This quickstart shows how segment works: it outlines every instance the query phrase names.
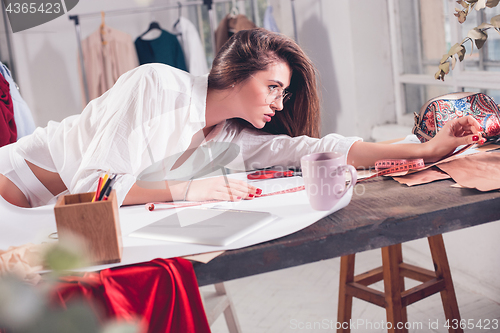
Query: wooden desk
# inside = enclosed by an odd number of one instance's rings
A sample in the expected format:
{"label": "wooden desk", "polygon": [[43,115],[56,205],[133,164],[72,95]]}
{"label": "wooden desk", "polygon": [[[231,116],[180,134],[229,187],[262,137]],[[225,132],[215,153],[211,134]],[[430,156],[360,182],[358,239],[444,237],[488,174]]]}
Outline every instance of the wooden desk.
{"label": "wooden desk", "polygon": [[408,187],[388,178],[380,178],[358,184],[350,204],[345,208],[322,219],[309,227],[288,236],[242,249],[227,251],[207,264],[193,263],[200,287],[201,286],[277,270],[391,245],[460,229],[493,221],[500,220],[500,191],[482,192],[471,189],[462,189],[449,187],[455,182],[448,180],[443,180],[424,185]]}

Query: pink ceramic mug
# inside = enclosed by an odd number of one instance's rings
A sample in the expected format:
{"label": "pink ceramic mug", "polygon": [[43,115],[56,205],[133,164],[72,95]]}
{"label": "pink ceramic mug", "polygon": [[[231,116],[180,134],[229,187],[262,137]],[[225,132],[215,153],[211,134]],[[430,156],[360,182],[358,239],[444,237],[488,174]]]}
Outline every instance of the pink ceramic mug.
{"label": "pink ceramic mug", "polygon": [[[353,166],[344,164],[345,158],[343,154],[336,152],[326,152],[322,153],[316,153],[304,156],[301,159],[302,176],[304,181],[306,192],[310,203],[313,209],[322,211],[329,210],[334,206],[357,181],[357,174],[356,170]],[[351,175],[351,180],[350,184],[346,189],[345,182],[346,184],[345,172],[347,169]]]}

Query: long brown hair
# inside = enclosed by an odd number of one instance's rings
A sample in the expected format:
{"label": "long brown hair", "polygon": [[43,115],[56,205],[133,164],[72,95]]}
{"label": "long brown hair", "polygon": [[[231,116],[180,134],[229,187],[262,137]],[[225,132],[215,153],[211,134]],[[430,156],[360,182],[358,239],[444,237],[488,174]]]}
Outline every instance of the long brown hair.
{"label": "long brown hair", "polygon": [[215,58],[208,79],[208,85],[210,89],[224,90],[247,79],[257,71],[266,70],[268,66],[279,61],[287,62],[292,71],[292,78],[288,90],[293,93],[292,98],[285,104],[282,111],[276,113],[271,122],[267,123],[263,130],[273,134],[286,134],[293,137],[303,135],[307,135],[311,137],[319,137],[320,108],[319,98],[316,83],[316,74],[315,67],[307,56],[295,42],[285,35],[276,33],[260,28],[236,32],[224,45]]}

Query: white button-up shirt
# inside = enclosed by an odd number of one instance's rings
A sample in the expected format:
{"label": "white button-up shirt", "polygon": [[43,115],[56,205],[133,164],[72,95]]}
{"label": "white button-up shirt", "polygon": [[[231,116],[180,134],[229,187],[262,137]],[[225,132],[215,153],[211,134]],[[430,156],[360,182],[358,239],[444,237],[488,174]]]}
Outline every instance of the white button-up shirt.
{"label": "white button-up shirt", "polygon": [[[132,70],[122,75],[113,87],[100,97],[90,102],[81,114],[68,117],[60,122],[49,122],[46,128],[37,128],[33,134],[18,140],[16,150],[21,156],[32,163],[47,170],[59,173],[70,193],[90,192],[96,189],[99,176],[103,171],[118,175],[114,188],[120,205],[134,183],[150,171],[166,170],[166,177],[175,160],[170,157],[178,157],[189,148],[193,135],[205,127],[206,98],[208,85],[207,76],[195,77],[190,74],[163,64],[148,64]],[[284,166],[299,166],[301,156],[314,152],[337,151],[346,155],[352,144],[361,138],[347,138],[333,133],[320,139],[303,136],[292,138],[285,135],[271,135],[256,129],[242,129],[240,125],[231,120],[217,125],[203,142],[204,146],[219,142],[230,142],[239,147],[239,155],[226,167],[246,170],[279,165]],[[192,162],[198,170],[200,165],[197,160]]]}

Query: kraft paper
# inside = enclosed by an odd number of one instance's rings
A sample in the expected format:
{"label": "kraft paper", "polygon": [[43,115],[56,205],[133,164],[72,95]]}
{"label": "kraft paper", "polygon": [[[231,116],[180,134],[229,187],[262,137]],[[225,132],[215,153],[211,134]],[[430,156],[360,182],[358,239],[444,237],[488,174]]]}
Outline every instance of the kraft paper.
{"label": "kraft paper", "polygon": [[452,177],[456,182],[462,186],[470,188],[475,188],[481,191],[488,191],[500,189],[500,153],[496,152],[482,152],[448,162],[439,164],[438,167]]}
{"label": "kraft paper", "polygon": [[400,177],[392,177],[397,181],[402,184],[407,184],[405,185],[411,186],[429,183],[434,181],[451,178],[449,175],[433,167],[425,170]]}

